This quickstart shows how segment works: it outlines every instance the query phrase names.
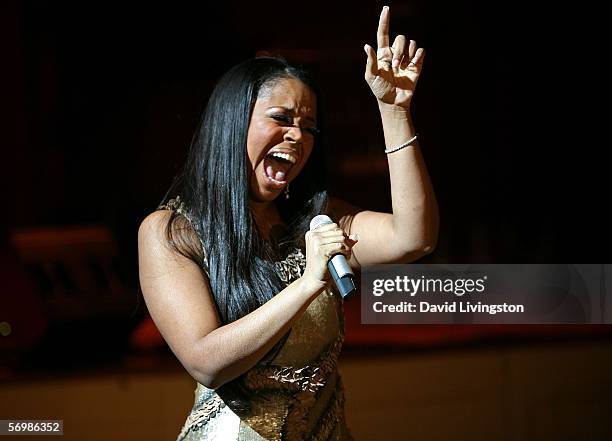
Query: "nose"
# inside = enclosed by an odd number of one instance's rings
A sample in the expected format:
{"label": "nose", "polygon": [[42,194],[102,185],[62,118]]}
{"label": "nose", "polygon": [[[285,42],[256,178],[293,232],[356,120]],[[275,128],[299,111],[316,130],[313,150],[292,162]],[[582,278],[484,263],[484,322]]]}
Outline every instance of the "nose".
{"label": "nose", "polygon": [[285,127],[284,136],[284,140],[289,142],[296,143],[301,143],[303,134],[302,130],[299,126],[295,125],[290,125],[292,126],[287,126]]}

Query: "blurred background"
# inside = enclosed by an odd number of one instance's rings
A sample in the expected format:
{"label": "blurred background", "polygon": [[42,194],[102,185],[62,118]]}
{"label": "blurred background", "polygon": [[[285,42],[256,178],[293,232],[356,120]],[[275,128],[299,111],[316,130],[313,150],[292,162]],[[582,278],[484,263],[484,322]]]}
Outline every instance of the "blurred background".
{"label": "blurred background", "polygon": [[[157,206],[183,162],[198,119],[217,78],[231,66],[264,50],[311,69],[322,89],[331,193],[367,209],[390,210],[388,175],[378,108],[363,78],[366,42],[373,46],[382,1],[349,2],[265,3],[238,1],[186,3],[66,2],[5,0],[0,6],[2,132],[0,136],[4,216],[0,220],[2,286],[0,290],[0,419],[64,419],[65,440],[174,440],[192,404],[194,383],[167,348],[147,314],[138,286],[136,233],[141,220]],[[609,241],[603,149],[591,139],[594,124],[582,102],[585,82],[581,63],[587,60],[583,15],[594,14],[577,4],[566,10],[522,2],[440,1],[391,1],[391,34],[413,38],[427,53],[412,112],[440,208],[441,226],[438,247],[420,263],[533,263],[606,262]],[[489,325],[361,326],[358,299],[346,303],[346,343],[340,366],[346,387],[348,421],[357,440],[611,440],[612,328],[606,325],[493,326]]]}

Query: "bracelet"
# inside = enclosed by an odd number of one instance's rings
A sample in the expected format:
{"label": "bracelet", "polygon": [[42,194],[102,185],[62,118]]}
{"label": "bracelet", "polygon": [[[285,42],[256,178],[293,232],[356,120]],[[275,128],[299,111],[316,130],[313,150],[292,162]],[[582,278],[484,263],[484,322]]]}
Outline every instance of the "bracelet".
{"label": "bracelet", "polygon": [[404,143],[399,146],[392,148],[388,148],[383,151],[387,154],[392,153],[399,150],[404,148],[410,145],[415,141],[417,140],[417,135],[415,134],[414,136]]}

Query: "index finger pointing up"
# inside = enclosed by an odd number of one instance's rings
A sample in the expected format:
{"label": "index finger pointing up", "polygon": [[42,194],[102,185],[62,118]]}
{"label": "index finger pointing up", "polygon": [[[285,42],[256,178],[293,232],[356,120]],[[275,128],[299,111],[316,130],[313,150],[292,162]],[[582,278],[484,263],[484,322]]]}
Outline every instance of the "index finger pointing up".
{"label": "index finger pointing up", "polygon": [[377,35],[377,44],[379,49],[382,48],[389,47],[389,8],[386,6],[384,6],[380,15],[378,28]]}

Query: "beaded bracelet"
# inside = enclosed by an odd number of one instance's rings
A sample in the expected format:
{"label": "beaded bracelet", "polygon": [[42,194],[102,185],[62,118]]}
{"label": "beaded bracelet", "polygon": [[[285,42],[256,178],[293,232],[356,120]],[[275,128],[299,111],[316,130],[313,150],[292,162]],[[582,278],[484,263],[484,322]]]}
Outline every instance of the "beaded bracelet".
{"label": "beaded bracelet", "polygon": [[383,151],[387,154],[392,153],[399,150],[404,148],[410,145],[415,141],[417,140],[417,135],[415,134],[414,136],[404,143],[399,146],[392,148],[388,148]]}

